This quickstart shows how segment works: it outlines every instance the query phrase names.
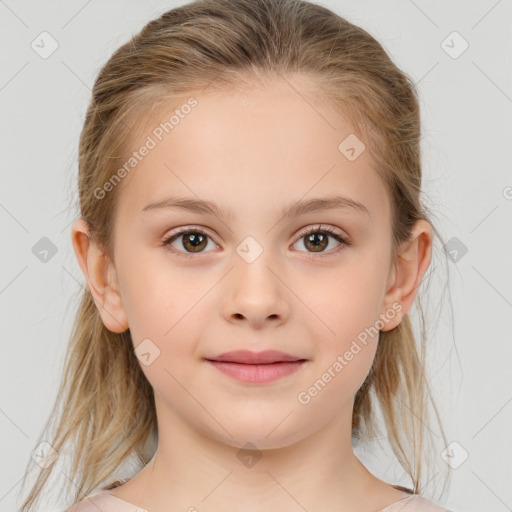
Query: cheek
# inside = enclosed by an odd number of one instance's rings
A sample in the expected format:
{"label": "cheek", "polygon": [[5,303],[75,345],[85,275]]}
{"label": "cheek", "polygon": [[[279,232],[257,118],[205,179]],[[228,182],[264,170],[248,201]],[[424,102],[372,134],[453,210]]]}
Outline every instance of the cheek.
{"label": "cheek", "polygon": [[[350,268],[344,267],[327,274],[320,279],[310,281],[304,284],[303,295],[307,292],[307,304],[316,314],[320,322],[324,327],[324,339],[331,339],[334,345],[340,342],[357,336],[362,330],[375,324],[379,317],[382,299],[382,277],[380,269],[362,264]],[[314,283],[314,293],[310,292]]]}
{"label": "cheek", "polygon": [[143,254],[132,251],[129,257],[119,258],[118,268],[121,290],[121,298],[128,320],[130,330],[135,347],[145,338],[153,340],[159,346],[167,340],[172,332],[167,333],[177,322],[182,309],[182,287],[176,280],[176,276],[166,275],[166,271],[159,262],[152,262]]}
{"label": "cheek", "polygon": [[[381,271],[375,263],[373,269],[361,261],[361,265],[350,268],[340,268],[338,272],[330,273],[329,279],[317,280],[316,294],[309,293],[307,304],[316,314],[317,320],[313,317],[309,322],[311,339],[316,341],[317,356],[321,361],[321,368],[330,373],[331,380],[329,375],[317,376],[323,380],[337,381],[333,387],[345,389],[349,392],[355,392],[364,381],[372,364],[378,343],[379,327],[378,323],[381,304]],[[337,378],[332,378],[333,373]]]}
{"label": "cheek", "polygon": [[[179,306],[183,301],[186,290],[179,272],[165,259],[165,248],[137,248],[135,243],[125,247],[118,258],[117,265],[122,293],[122,299],[130,325],[130,330],[143,330],[145,323],[155,327],[155,322],[159,325],[163,323],[169,324],[166,330],[170,328]],[[161,334],[160,330],[153,329]]]}
{"label": "cheek", "polygon": [[[133,252],[130,257],[120,262],[119,268],[122,281],[122,298],[128,321],[134,349],[143,350],[142,346],[138,349],[140,344],[145,343],[149,351],[158,355],[153,368],[161,367],[170,369],[182,367],[194,352],[201,330],[208,328],[201,320],[205,315],[197,316],[202,307],[201,299],[212,285],[199,280],[191,280],[189,276],[178,268],[165,265],[165,259],[159,258],[150,261],[149,256]],[[150,373],[156,370],[147,368],[149,379],[155,377]],[[163,379],[168,379],[170,375],[163,375]],[[145,258],[146,264],[140,264]]]}

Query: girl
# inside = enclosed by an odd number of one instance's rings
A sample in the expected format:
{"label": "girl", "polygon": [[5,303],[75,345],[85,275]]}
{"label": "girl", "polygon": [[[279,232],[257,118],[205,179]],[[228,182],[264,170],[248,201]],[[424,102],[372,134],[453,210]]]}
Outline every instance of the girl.
{"label": "girl", "polygon": [[[421,495],[425,482],[429,390],[423,348],[419,355],[408,315],[431,260],[434,235],[439,236],[421,202],[420,123],[418,99],[412,81],[393,64],[379,43],[368,33],[321,6],[301,0],[199,0],[164,13],[113,54],[97,78],[80,140],[79,189],[81,216],[72,226],[72,243],[87,284],[73,330],[59,401],[63,405],[57,430],[43,447],[42,472],[21,510],[30,512],[66,444],[73,443],[71,470],[63,472],[74,494],[68,509],[74,512],[195,511],[243,510],[247,512],[288,510],[374,512],[446,510]],[[353,445],[376,436],[378,406],[381,410],[392,449],[412,482],[410,486],[393,485],[372,475],[355,454]],[[134,454],[140,467],[125,478],[112,482],[114,472]]]}

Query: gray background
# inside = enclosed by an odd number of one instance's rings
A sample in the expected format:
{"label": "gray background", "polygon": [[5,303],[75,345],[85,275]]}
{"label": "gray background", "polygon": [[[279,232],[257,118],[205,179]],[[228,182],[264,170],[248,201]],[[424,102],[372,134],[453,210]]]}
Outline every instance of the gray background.
{"label": "gray background", "polygon": [[[510,163],[512,98],[512,2],[508,0],[435,2],[431,1],[330,1],[322,3],[372,33],[383,45],[397,64],[418,83],[424,127],[423,152],[425,190],[445,239],[458,251],[449,264],[453,318],[445,305],[432,340],[431,361],[433,386],[453,450],[450,457],[439,455],[439,463],[453,466],[451,489],[438,501],[454,511],[512,510],[512,433],[512,380],[511,376],[512,286],[511,260],[512,176]],[[23,474],[54,401],[76,305],[84,281],[70,244],[70,225],[78,214],[75,206],[78,138],[95,75],[114,50],[160,13],[185,2],[143,1],[0,1],[0,58],[1,158],[0,219],[2,234],[0,277],[1,334],[0,385],[0,511],[14,511],[20,504],[18,495]],[[401,472],[385,458],[369,460],[372,470],[383,478],[396,483]],[[45,59],[30,46],[45,30],[59,43],[56,51]],[[464,39],[470,46],[459,55]],[[53,246],[45,258],[40,250]]]}

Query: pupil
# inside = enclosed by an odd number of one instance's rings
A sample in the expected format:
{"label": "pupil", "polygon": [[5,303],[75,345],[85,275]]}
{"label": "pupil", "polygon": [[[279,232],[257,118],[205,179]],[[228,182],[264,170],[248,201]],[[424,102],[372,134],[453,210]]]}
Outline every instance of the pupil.
{"label": "pupil", "polygon": [[[314,233],[310,235],[309,234],[308,240],[309,244],[310,242],[314,248],[325,248],[324,238],[325,238],[323,234],[318,234]],[[316,242],[314,241],[316,238]]]}
{"label": "pupil", "polygon": [[189,240],[194,247],[197,247],[200,243],[200,237],[202,237],[202,235],[191,234],[189,237]]}
{"label": "pupil", "polygon": [[313,244],[315,245],[319,245],[323,239],[323,235],[319,234],[321,235],[316,234],[312,234],[310,237],[310,240],[312,243],[314,238],[315,240],[316,238],[317,242]]}

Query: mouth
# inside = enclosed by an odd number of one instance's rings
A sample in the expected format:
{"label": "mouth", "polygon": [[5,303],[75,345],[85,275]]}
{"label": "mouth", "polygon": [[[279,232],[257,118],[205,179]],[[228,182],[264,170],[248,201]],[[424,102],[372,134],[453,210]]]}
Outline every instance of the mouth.
{"label": "mouth", "polygon": [[239,350],[237,351],[232,351],[220,354],[206,360],[213,361],[255,365],[258,364],[270,364],[286,362],[303,361],[306,359],[282,352],[273,350],[268,350],[261,352],[252,352],[248,350]]}
{"label": "mouth", "polygon": [[221,354],[206,360],[220,371],[225,374],[239,381],[247,383],[264,383],[271,382],[296,372],[307,360],[303,358],[298,357],[278,351],[267,351],[256,353],[245,350],[240,351],[234,351]]}

